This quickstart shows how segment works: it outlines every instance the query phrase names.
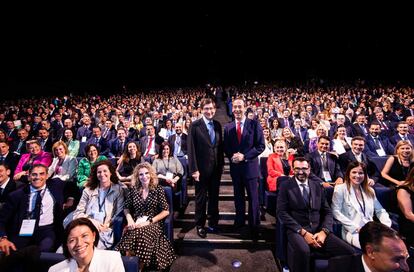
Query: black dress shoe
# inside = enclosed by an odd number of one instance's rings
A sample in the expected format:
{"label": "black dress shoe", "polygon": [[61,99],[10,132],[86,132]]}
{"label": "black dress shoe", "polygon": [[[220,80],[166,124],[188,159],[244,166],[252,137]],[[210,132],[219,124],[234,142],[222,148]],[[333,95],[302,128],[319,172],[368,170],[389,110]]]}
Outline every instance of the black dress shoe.
{"label": "black dress shoe", "polygon": [[220,232],[220,228],[217,226],[208,226],[207,229],[208,232],[211,233],[216,233]]}
{"label": "black dress shoe", "polygon": [[197,235],[202,238],[206,238],[207,234],[206,230],[202,227],[201,226],[197,226],[196,228],[197,232]]}

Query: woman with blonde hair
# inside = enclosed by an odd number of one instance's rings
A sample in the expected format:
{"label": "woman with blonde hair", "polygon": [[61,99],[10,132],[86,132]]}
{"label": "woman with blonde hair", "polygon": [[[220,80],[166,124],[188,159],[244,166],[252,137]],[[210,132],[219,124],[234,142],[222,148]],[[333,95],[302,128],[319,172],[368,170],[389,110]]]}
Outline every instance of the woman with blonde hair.
{"label": "woman with blonde hair", "polygon": [[293,169],[292,164],[294,157],[294,150],[290,149],[287,149],[287,145],[284,139],[280,139],[275,142],[274,149],[275,153],[269,155],[267,162],[268,175],[267,179],[268,189],[270,191],[276,191],[277,187],[277,179],[281,176],[288,176],[293,175]]}
{"label": "woman with blonde hair", "polygon": [[48,176],[53,179],[57,178],[63,181],[72,181],[76,174],[77,160],[73,157],[68,154],[68,148],[66,144],[62,141],[58,141],[52,145],[52,151],[54,158],[48,170]]}
{"label": "woman with blonde hair", "polygon": [[169,214],[169,209],[164,190],[159,184],[155,170],[149,163],[145,162],[136,166],[133,173],[133,182],[134,186],[130,190],[125,202],[124,211],[127,221],[127,225],[126,230],[122,237],[120,243],[114,248],[124,255],[131,256],[138,256],[140,260],[140,268],[149,267],[154,267],[158,270],[162,270],[168,268],[176,258],[171,244],[164,232],[164,220]]}
{"label": "woman with blonde hair", "polygon": [[387,187],[393,187],[401,185],[404,183],[410,170],[414,167],[414,160],[413,147],[409,141],[400,140],[395,147],[395,154],[389,157],[386,162],[381,172],[381,176],[385,179]]}

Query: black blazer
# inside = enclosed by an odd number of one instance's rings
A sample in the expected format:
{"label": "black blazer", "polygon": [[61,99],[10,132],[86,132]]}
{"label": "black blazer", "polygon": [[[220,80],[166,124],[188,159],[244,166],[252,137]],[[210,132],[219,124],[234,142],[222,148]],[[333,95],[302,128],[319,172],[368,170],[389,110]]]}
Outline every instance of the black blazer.
{"label": "black blazer", "polygon": [[302,228],[303,228],[312,233],[319,232],[322,228],[326,228],[332,230],[333,219],[332,212],[326,199],[323,187],[317,180],[312,179],[308,179],[311,200],[309,205],[305,203],[300,189],[294,177],[293,177],[281,183],[278,190],[277,205],[277,215],[286,227],[288,232],[296,232]]}
{"label": "black blazer", "polygon": [[[378,157],[378,155],[376,151],[375,143],[373,137],[370,135],[369,134],[366,138],[366,142],[364,152],[370,157]],[[391,143],[387,138],[383,138],[379,137],[379,141],[382,147],[387,155],[393,155],[394,153],[394,147]]]}
{"label": "black blazer", "polygon": [[[339,162],[343,175],[345,175],[348,165],[352,162],[357,161],[355,156],[352,152],[351,150],[344,153],[339,156]],[[376,183],[377,182],[379,177],[379,173],[377,173],[375,163],[374,163],[368,158],[366,154],[362,153],[361,156],[362,161],[364,162],[367,167],[368,176],[373,179]]]}
{"label": "black blazer", "polygon": [[8,183],[0,196],[0,205],[6,201],[7,197],[10,193],[23,186],[24,184],[18,181],[13,181],[11,177]]}
{"label": "black blazer", "polygon": [[191,123],[187,139],[187,145],[189,169],[190,174],[199,171],[201,175],[211,174],[214,171],[221,171],[224,164],[223,142],[222,135],[222,129],[221,125],[218,121],[214,120],[215,144],[212,144],[209,135],[208,130],[203,118],[201,118]]}
{"label": "black blazer", "polygon": [[[318,151],[315,151],[307,154],[306,157],[310,162],[311,168],[312,173],[313,173],[317,176],[323,180],[324,180],[321,157]],[[328,169],[333,182],[339,177],[343,178],[343,176],[338,160],[336,156],[330,153],[325,153],[327,154],[326,158],[327,158]]]}
{"label": "black blazer", "polygon": [[4,164],[8,165],[10,169],[11,172],[10,177],[13,177],[14,175],[14,173],[20,158],[21,157],[15,154],[16,153],[9,152],[4,161]]}
{"label": "black blazer", "polygon": [[[187,135],[183,133],[181,135],[181,149],[185,156],[186,154],[187,156]],[[170,146],[171,150],[171,154],[174,154],[175,145],[176,135],[175,133],[168,138],[168,142]]]}
{"label": "black blazer", "polygon": [[[9,194],[3,207],[0,211],[0,236],[8,236],[11,240],[19,235],[20,228],[23,220],[26,219],[30,195],[30,185],[26,185],[21,188]],[[63,231],[63,209],[62,211],[63,204],[68,196],[65,192],[66,182],[54,180],[48,180],[46,184],[47,187],[50,191],[55,201],[54,210],[54,227],[57,239],[55,240],[59,242],[59,238]]]}
{"label": "black blazer", "polygon": [[333,257],[329,259],[327,272],[351,272],[349,271],[356,272],[365,272],[362,262],[362,256],[359,254],[355,254],[353,255],[347,255],[343,256]]}

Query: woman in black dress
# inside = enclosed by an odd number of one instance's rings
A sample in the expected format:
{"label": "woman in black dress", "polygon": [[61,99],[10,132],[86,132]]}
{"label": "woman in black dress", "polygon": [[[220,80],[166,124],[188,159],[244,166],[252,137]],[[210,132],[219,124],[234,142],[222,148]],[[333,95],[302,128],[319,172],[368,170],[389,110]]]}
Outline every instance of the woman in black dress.
{"label": "woman in black dress", "polygon": [[397,197],[399,208],[400,206],[401,213],[399,217],[399,228],[400,234],[406,238],[406,242],[407,246],[414,246],[414,215],[413,211],[414,199],[414,168],[412,168],[408,175],[406,180],[402,186],[398,187],[397,192]]}
{"label": "woman in black dress", "polygon": [[129,142],[124,150],[124,151],[119,161],[118,165],[116,169],[116,173],[119,180],[124,184],[129,187],[131,186],[131,182],[133,175],[133,171],[136,166],[141,162],[141,155],[140,148],[136,142]]}
{"label": "woman in black dress", "polygon": [[169,209],[163,188],[158,184],[158,180],[154,169],[149,163],[145,162],[140,164],[134,169],[132,181],[134,186],[131,189],[125,202],[124,211],[128,223],[127,228],[121,239],[120,243],[114,248],[126,256],[138,256],[141,264],[141,269],[145,267],[150,267],[159,270],[168,268],[176,258],[171,244],[164,232],[163,220],[169,215]]}
{"label": "woman in black dress", "polygon": [[395,155],[388,158],[382,171],[381,172],[381,176],[385,179],[387,187],[392,187],[399,186],[405,183],[405,181],[409,172],[414,166],[414,159],[413,148],[410,142],[401,140],[396,144],[395,151]]}

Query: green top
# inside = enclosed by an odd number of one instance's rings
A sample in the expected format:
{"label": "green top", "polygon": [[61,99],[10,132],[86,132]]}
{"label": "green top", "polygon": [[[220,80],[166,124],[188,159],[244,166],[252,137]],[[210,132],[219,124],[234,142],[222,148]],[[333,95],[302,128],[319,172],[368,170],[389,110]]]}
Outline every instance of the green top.
{"label": "green top", "polygon": [[[92,166],[90,162],[86,157],[81,159],[78,165],[77,174],[77,183],[78,187],[83,188],[88,179],[91,172],[91,168],[93,165]],[[100,155],[95,162],[95,163],[100,161],[107,160],[107,157],[103,155]]]}

